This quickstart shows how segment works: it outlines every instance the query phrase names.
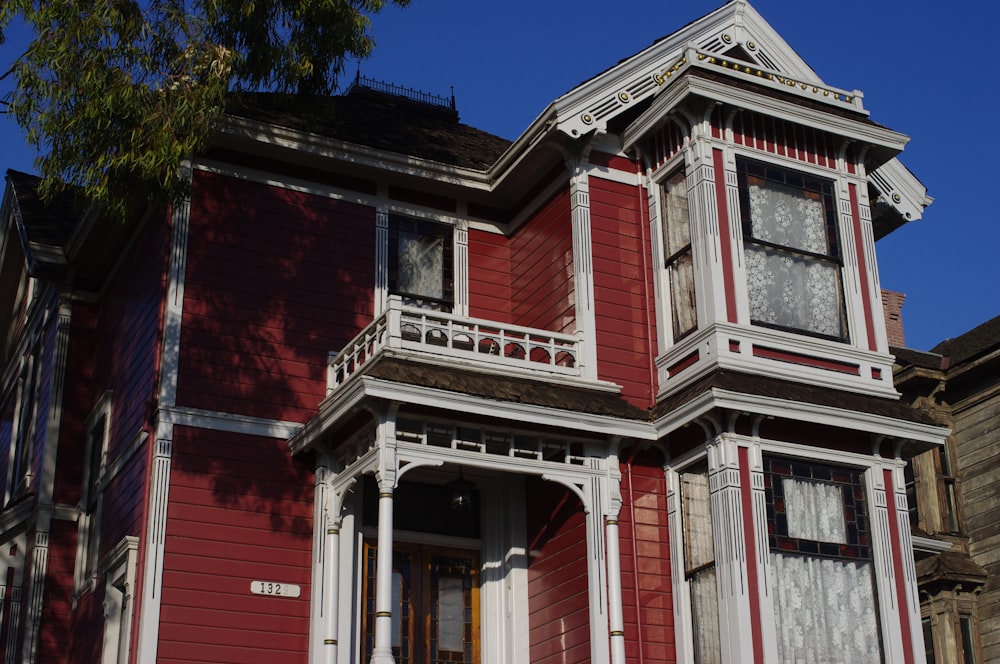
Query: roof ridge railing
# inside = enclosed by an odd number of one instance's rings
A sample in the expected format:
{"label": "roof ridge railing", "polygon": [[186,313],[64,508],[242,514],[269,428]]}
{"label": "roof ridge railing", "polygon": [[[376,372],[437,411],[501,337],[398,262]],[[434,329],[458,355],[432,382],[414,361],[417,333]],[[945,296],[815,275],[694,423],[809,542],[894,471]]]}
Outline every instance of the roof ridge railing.
{"label": "roof ridge railing", "polygon": [[455,98],[453,92],[450,98],[438,95],[413,88],[371,78],[361,75],[359,71],[350,88],[360,87],[421,103],[455,110],[456,106]]}

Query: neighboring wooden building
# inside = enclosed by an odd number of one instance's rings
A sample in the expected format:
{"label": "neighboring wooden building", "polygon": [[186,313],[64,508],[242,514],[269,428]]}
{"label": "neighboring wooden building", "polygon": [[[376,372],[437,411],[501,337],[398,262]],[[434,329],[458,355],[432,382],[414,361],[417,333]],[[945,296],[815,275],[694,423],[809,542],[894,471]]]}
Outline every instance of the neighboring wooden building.
{"label": "neighboring wooden building", "polygon": [[935,418],[952,432],[946,445],[914,458],[909,479],[911,519],[921,537],[915,540],[925,636],[938,664],[977,664],[1000,660],[1000,590],[995,583],[1000,573],[1000,471],[1000,318],[995,318],[958,337],[944,341],[927,353],[894,348],[897,359],[896,382],[905,399]]}
{"label": "neighboring wooden building", "polygon": [[8,172],[0,285],[6,319],[0,429],[5,500],[0,515],[1,651],[5,662],[623,663],[628,662],[925,662],[906,498],[905,458],[942,445],[948,430],[899,400],[881,305],[874,240],[920,214],[929,200],[919,182],[895,159],[908,139],[870,120],[859,93],[828,87],[745,1],[735,0],[556,98],[513,144],[462,124],[450,100],[411,96],[360,78],[347,94],[298,109],[261,94],[232,109],[210,149],[190,162],[190,199],[110,229],[97,215],[76,216],[66,201],[38,205],[31,176]]}

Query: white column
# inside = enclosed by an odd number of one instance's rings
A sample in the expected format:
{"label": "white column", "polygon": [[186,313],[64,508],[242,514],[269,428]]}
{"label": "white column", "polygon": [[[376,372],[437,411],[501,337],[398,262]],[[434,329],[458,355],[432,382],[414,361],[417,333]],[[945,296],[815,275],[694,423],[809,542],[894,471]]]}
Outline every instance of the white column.
{"label": "white column", "polygon": [[377,545],[376,564],[376,605],[374,646],[371,664],[395,664],[392,652],[392,599],[391,595],[392,575],[393,523],[393,488],[390,482],[380,481],[379,486]]}
{"label": "white column", "polygon": [[613,517],[606,518],[606,536],[608,579],[609,623],[611,646],[611,664],[625,664],[624,621],[623,614],[619,535],[619,529],[617,516]]}

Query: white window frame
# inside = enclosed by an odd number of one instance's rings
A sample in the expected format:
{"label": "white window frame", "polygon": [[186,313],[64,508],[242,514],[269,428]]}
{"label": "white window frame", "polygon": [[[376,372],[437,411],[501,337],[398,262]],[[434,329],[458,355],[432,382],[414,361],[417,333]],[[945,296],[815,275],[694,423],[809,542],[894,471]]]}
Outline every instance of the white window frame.
{"label": "white window frame", "polygon": [[105,597],[103,605],[105,618],[101,664],[124,664],[129,661],[131,638],[131,632],[138,560],[138,538],[133,536],[125,536],[109,554],[107,563],[104,567],[105,575]]}
{"label": "white window frame", "polygon": [[[86,440],[82,476],[80,502],[78,508],[78,532],[74,586],[77,595],[96,588],[100,539],[101,514],[103,505],[103,487],[108,465],[107,457],[111,426],[111,391],[106,391],[85,421]],[[96,477],[91,477],[96,466]]]}
{"label": "white window frame", "polygon": [[469,276],[468,261],[468,222],[461,218],[423,212],[411,209],[379,208],[376,212],[375,317],[385,312],[390,293],[388,276],[390,263],[396,259],[389,255],[389,238],[391,226],[391,218],[410,219],[420,223],[430,223],[449,228],[451,232],[452,276],[452,297],[450,313],[460,316],[468,316],[468,280]]}

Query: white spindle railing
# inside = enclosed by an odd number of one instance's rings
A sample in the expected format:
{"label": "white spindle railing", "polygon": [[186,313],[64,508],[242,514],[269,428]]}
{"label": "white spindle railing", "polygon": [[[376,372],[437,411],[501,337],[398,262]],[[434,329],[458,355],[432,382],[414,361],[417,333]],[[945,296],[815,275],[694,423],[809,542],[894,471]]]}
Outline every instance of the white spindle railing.
{"label": "white spindle railing", "polygon": [[404,306],[399,296],[390,296],[385,312],[337,353],[331,355],[328,370],[328,395],[346,382],[367,363],[387,348],[400,349],[450,358],[567,376],[583,376],[578,336],[547,331]]}

